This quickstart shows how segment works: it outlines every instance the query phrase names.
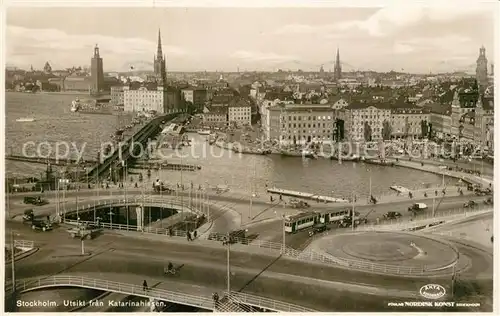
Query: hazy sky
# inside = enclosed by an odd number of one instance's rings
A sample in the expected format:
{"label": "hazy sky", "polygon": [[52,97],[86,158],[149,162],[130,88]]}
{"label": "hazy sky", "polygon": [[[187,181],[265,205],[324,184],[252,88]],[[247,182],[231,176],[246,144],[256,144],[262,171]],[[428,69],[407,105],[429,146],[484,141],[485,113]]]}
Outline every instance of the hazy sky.
{"label": "hazy sky", "polygon": [[176,71],[211,70],[236,71],[238,66],[242,70],[317,69],[323,64],[325,69],[330,71],[338,46],[343,67],[347,71],[355,69],[385,71],[403,69],[410,72],[473,70],[481,44],[485,46],[488,60],[493,62],[494,26],[494,3],[466,5],[460,3],[437,7],[399,5],[377,8],[148,8],[9,8],[7,12],[7,44],[6,55],[7,65],[28,69],[31,64],[37,69],[41,69],[47,60],[56,69],[80,65],[89,65],[94,45],[99,44],[105,71],[127,70],[131,66],[149,69],[156,51],[158,31],[161,27],[163,50],[167,55],[167,68]]}

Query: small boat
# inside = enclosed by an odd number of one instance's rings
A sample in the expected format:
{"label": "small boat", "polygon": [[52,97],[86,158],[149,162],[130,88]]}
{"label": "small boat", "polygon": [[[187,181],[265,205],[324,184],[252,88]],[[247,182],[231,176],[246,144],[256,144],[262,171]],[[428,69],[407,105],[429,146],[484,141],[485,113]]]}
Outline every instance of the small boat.
{"label": "small boat", "polygon": [[35,121],[35,119],[31,117],[23,117],[25,118],[20,118],[16,119],[16,122],[31,122]]}
{"label": "small boat", "polygon": [[316,154],[312,151],[308,150],[303,150],[301,153],[304,158],[310,158],[315,159],[317,158]]}
{"label": "small boat", "polygon": [[196,132],[200,135],[209,135],[211,134],[210,130],[199,130]]}

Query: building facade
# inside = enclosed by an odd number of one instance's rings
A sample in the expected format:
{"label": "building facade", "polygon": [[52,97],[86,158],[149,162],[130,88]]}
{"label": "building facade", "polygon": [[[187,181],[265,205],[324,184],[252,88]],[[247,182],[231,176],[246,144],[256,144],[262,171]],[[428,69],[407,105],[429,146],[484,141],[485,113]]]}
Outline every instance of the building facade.
{"label": "building facade", "polygon": [[205,108],[203,112],[203,120],[204,124],[214,126],[224,126],[226,125],[228,120],[227,115],[228,117],[227,109],[225,108]]}
{"label": "building facade", "polygon": [[388,137],[383,137],[384,134],[391,133],[387,130],[391,125],[391,113],[390,106],[385,103],[353,103],[337,112],[337,119],[342,123],[338,125],[343,127],[340,134],[344,136],[337,140],[341,141],[344,140],[353,142],[374,141],[382,140]]}
{"label": "building facade", "polygon": [[251,125],[251,104],[246,99],[238,98],[231,101],[228,107],[228,119],[229,123],[235,123],[239,125]]}
{"label": "building facade", "polygon": [[147,111],[154,111],[158,113],[169,113],[166,104],[166,92],[163,86],[158,85],[149,83],[151,84],[143,85],[132,84],[132,85],[123,87],[124,111],[132,112]]}
{"label": "building facade", "polygon": [[124,87],[120,85],[121,86],[112,86],[110,90],[110,94],[111,98],[110,103],[114,105],[124,105]]}
{"label": "building facade", "polygon": [[90,88],[92,94],[98,94],[103,90],[104,86],[103,60],[100,56],[97,44],[94,49],[94,55],[91,59],[91,74],[90,79],[91,83]]}
{"label": "building facade", "polygon": [[391,128],[391,139],[420,139],[428,137],[430,126],[430,110],[410,104],[400,104],[402,105],[391,107],[391,118],[390,122]]}
{"label": "building facade", "polygon": [[302,145],[310,143],[320,143],[331,142],[333,135],[333,127],[334,117],[331,105],[309,104],[281,104],[269,108],[269,129],[268,134],[270,139],[278,139],[280,144],[285,146],[292,145]]}

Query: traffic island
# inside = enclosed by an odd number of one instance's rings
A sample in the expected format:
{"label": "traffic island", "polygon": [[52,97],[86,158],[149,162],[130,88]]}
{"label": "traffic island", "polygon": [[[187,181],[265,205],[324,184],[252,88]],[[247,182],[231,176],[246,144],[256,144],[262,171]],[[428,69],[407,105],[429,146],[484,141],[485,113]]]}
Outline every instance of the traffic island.
{"label": "traffic island", "polygon": [[439,275],[448,275],[453,273],[453,267],[458,264],[459,256],[457,249],[450,243],[434,238],[415,234],[396,232],[363,232],[361,233],[352,233],[329,235],[314,242],[314,248],[336,261],[346,263],[347,267],[370,272],[386,274],[394,274],[406,276]]}

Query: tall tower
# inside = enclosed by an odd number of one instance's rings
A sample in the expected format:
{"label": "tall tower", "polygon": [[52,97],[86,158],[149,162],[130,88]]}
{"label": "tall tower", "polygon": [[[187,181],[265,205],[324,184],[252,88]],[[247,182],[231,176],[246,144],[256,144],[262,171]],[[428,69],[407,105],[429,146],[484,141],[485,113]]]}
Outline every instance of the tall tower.
{"label": "tall tower", "polygon": [[342,71],[340,61],[339,50],[337,47],[337,52],[336,59],[334,67],[334,80],[337,81],[342,78]]}
{"label": "tall tower", "polygon": [[92,94],[98,94],[103,88],[104,81],[103,68],[103,61],[99,54],[99,49],[97,43],[94,49],[94,55],[91,59],[91,82],[90,89]]}
{"label": "tall tower", "polygon": [[483,45],[479,50],[479,56],[476,62],[476,79],[478,83],[480,90],[480,91],[484,91],[488,84],[488,78],[487,59],[485,53],[485,49]]}
{"label": "tall tower", "polygon": [[158,36],[158,43],[156,56],[154,56],[154,73],[156,78],[158,82],[162,82],[160,83],[166,82],[166,59],[162,51],[161,36],[161,32],[159,29]]}

